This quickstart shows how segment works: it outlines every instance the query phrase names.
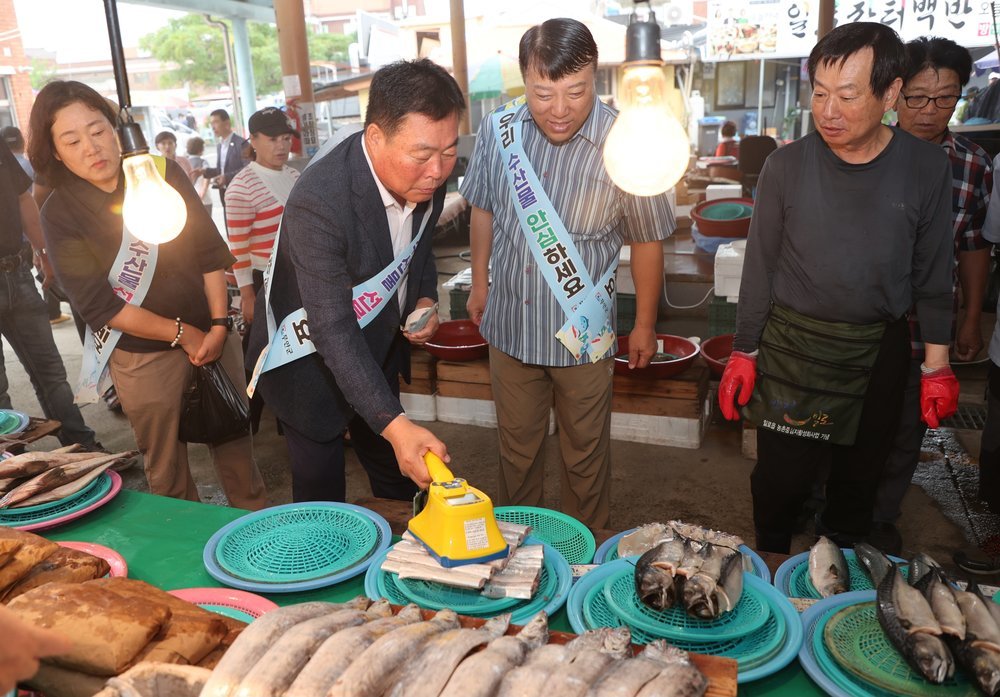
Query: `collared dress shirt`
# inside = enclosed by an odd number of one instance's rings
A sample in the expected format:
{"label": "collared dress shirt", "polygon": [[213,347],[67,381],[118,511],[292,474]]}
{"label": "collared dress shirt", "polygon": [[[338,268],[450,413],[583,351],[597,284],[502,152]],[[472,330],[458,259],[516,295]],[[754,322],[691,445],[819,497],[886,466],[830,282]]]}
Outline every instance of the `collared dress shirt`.
{"label": "collared dress shirt", "polygon": [[[576,247],[594,284],[617,259],[623,244],[663,240],[675,230],[675,222],[666,194],[644,198],[627,194],[614,185],[604,167],[601,149],[618,112],[597,99],[581,129],[568,142],[552,145],[535,123],[526,104],[516,111],[513,122],[522,124],[522,141],[526,155]],[[496,142],[492,120],[488,114],[482,121],[470,165],[460,191],[470,204],[493,214],[490,290],[480,330],[489,344],[524,363],[551,366],[571,366],[579,363],[554,336],[568,319],[534,260],[517,217],[510,187],[504,173],[505,162]]]}
{"label": "collared dress shirt", "polygon": [[[401,205],[379,179],[374,169],[366,147],[364,137],[362,137],[362,148],[368,165],[380,194],[384,206],[391,239],[394,259],[398,259],[401,253],[412,240],[412,217],[416,204],[411,202]],[[396,297],[401,309],[406,297],[407,278],[405,275],[398,285]]]}

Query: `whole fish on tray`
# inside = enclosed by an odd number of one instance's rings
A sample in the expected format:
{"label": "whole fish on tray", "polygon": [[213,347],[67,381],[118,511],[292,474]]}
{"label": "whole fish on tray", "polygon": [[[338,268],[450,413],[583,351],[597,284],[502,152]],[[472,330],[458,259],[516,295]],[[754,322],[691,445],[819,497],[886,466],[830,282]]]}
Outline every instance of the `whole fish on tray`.
{"label": "whole fish on tray", "polygon": [[981,595],[966,591],[955,590],[954,594],[965,621],[965,637],[961,640],[954,637],[948,637],[949,644],[954,652],[955,658],[986,695],[997,695],[1000,690],[1000,629],[987,606],[993,601],[984,601]]}
{"label": "whole fish on tray", "polygon": [[825,536],[821,536],[809,551],[808,562],[810,580],[815,588],[820,594],[824,598],[850,590],[850,581],[847,561],[840,547]]}
{"label": "whole fish on tray", "polygon": [[[6,508],[38,496],[54,489],[66,486],[79,480],[82,476],[99,467],[108,467],[116,461],[133,456],[138,453],[134,452],[94,456],[88,452],[89,458],[59,465],[43,472],[7,492],[0,500],[0,509]],[[62,457],[69,457],[76,454],[69,454]]]}
{"label": "whole fish on tray", "polygon": [[939,684],[954,674],[954,658],[942,639],[942,630],[928,602],[920,591],[906,583],[898,568],[893,564],[889,572],[884,575],[877,589],[877,613],[879,622],[889,640],[909,664],[929,682]]}
{"label": "whole fish on tray", "polygon": [[680,583],[675,583],[675,575],[684,557],[686,549],[684,541],[677,536],[662,542],[642,555],[636,563],[634,575],[637,594],[641,601],[654,609],[663,610],[673,606],[679,594]]}

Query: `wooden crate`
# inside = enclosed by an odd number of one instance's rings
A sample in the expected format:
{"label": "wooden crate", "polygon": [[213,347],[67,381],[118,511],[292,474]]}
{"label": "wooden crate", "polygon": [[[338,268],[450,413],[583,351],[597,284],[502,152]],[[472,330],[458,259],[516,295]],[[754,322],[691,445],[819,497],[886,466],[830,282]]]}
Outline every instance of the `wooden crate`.
{"label": "wooden crate", "polygon": [[493,397],[491,385],[488,358],[474,361],[462,362],[439,361],[436,366],[437,372],[437,394],[443,397],[452,397],[492,401]]}
{"label": "wooden crate", "polygon": [[689,418],[699,418],[708,393],[709,379],[709,369],[702,365],[694,365],[685,372],[671,378],[662,380],[652,380],[640,377],[615,375],[613,380],[612,411],[620,413]]}

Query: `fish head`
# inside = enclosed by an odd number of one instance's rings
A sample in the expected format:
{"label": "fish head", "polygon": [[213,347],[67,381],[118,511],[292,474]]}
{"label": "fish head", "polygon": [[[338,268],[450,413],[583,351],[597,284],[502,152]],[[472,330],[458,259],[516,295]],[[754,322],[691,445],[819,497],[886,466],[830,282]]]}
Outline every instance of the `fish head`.
{"label": "fish head", "polygon": [[600,650],[604,653],[619,658],[624,658],[630,655],[631,643],[632,638],[630,629],[624,626],[611,629],[604,637],[602,648]]}
{"label": "fish head", "polygon": [[917,633],[910,636],[910,645],[912,652],[912,659],[922,675],[931,683],[940,684],[953,675],[954,671],[954,662],[951,654],[939,637],[923,633]]}
{"label": "fish head", "polygon": [[694,616],[704,619],[713,619],[719,615],[719,607],[715,597],[716,583],[705,576],[699,574],[685,581],[682,594],[684,606],[688,612]]}
{"label": "fish head", "polygon": [[533,647],[536,647],[548,643],[549,634],[548,617],[546,611],[539,611],[517,635]]}
{"label": "fish head", "polygon": [[653,565],[649,565],[641,572],[637,565],[636,570],[636,592],[641,601],[648,606],[658,610],[663,610],[673,606],[676,600],[676,588],[673,573],[663,568]]}
{"label": "fish head", "polygon": [[1000,689],[1000,658],[996,652],[987,649],[978,650],[972,661],[971,667],[977,683],[986,694],[993,695],[997,694]]}

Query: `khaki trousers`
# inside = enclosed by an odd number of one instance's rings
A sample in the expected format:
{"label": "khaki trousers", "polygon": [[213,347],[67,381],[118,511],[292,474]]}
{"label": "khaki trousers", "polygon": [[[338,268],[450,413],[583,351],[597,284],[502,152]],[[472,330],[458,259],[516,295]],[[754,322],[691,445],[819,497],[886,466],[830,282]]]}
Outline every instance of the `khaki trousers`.
{"label": "khaki trousers", "polygon": [[[145,473],[151,492],[155,494],[194,501],[200,500],[188,463],[187,444],[178,440],[182,395],[192,380],[193,368],[184,350],[173,350],[149,353],[137,353],[115,350],[110,357],[110,372],[124,412],[129,420],[137,444],[143,455]],[[257,511],[269,505],[265,488],[259,471],[253,459],[251,440],[249,436],[209,447],[219,480],[232,506]],[[246,382],[239,336],[230,331],[220,359],[224,369],[238,391],[245,396]]]}
{"label": "khaki trousers", "polygon": [[610,430],[613,360],[606,359],[593,364],[565,367],[550,367],[526,364],[496,349],[490,347],[490,365],[492,388],[498,421],[500,458],[499,501],[501,505],[543,506],[544,463],[541,456],[542,445],[548,430],[550,406],[555,408],[563,466],[561,470],[561,510],[592,528],[610,528],[610,487],[611,483]]}

